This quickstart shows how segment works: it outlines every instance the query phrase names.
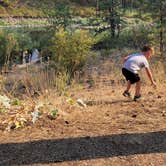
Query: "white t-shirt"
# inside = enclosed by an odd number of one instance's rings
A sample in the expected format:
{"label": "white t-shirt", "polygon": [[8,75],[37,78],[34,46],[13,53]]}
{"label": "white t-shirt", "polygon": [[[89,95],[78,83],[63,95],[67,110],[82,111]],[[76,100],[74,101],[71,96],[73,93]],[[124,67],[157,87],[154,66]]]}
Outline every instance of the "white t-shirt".
{"label": "white t-shirt", "polygon": [[125,68],[130,71],[134,73],[138,73],[139,70],[145,67],[145,68],[149,68],[149,64],[146,58],[143,54],[139,53],[137,53],[129,55],[128,59],[126,60],[123,66]]}

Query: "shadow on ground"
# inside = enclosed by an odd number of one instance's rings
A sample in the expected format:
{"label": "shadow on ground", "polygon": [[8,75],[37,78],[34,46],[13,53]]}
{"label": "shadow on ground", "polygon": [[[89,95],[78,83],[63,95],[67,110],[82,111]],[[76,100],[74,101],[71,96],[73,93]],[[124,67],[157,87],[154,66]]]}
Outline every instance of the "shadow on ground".
{"label": "shadow on ground", "polygon": [[60,162],[69,161],[74,161],[91,159],[104,158],[108,158],[116,156],[126,156],[136,154],[164,153],[166,153],[166,131],[159,131],[161,132],[143,133],[123,134],[106,136],[94,137],[67,138],[65,139],[42,140],[22,143],[14,143],[0,144],[0,165],[6,166],[9,165],[39,164],[44,164]]}

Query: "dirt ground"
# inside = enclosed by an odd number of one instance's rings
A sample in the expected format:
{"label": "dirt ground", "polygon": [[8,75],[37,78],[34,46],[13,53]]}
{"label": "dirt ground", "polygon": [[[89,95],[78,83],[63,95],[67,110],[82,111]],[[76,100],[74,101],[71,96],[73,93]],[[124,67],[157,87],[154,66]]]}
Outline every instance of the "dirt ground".
{"label": "dirt ground", "polygon": [[[57,119],[53,120],[46,118],[42,118],[34,124],[18,130],[13,130],[9,132],[0,130],[0,166],[25,165],[30,165],[37,166],[42,165],[73,166],[148,166],[166,166],[166,84],[162,84],[155,90],[147,84],[142,90],[143,99],[139,102],[135,102],[122,96],[124,86],[111,84],[112,82],[108,75],[106,80],[102,77],[97,79],[103,80],[99,84],[93,87],[88,87],[86,86],[74,88],[69,92],[73,99],[82,99],[87,105],[87,107],[79,107],[71,106],[61,103],[61,111]],[[51,98],[46,99],[52,102],[60,102],[63,100],[59,97]],[[132,89],[132,94],[134,93],[134,89]]]}

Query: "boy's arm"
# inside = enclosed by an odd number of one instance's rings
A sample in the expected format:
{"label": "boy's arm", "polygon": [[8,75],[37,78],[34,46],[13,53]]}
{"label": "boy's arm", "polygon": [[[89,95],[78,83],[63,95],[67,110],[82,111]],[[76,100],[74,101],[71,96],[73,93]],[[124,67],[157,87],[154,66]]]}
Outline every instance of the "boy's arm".
{"label": "boy's arm", "polygon": [[123,59],[122,63],[123,61],[123,65],[129,57],[130,56],[125,56]]}
{"label": "boy's arm", "polygon": [[147,66],[145,69],[148,76],[153,86],[154,85],[156,88],[156,84],[153,78],[152,73],[149,67],[148,69]]}

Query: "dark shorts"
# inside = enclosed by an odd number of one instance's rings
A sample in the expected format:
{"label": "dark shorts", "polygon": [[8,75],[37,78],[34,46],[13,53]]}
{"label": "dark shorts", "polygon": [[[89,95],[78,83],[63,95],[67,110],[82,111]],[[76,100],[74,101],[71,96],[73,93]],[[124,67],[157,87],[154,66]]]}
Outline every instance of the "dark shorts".
{"label": "dark shorts", "polygon": [[140,81],[140,79],[139,75],[132,72],[124,68],[122,68],[122,73],[125,77],[128,82],[129,80],[131,84],[133,84],[139,81]]}

